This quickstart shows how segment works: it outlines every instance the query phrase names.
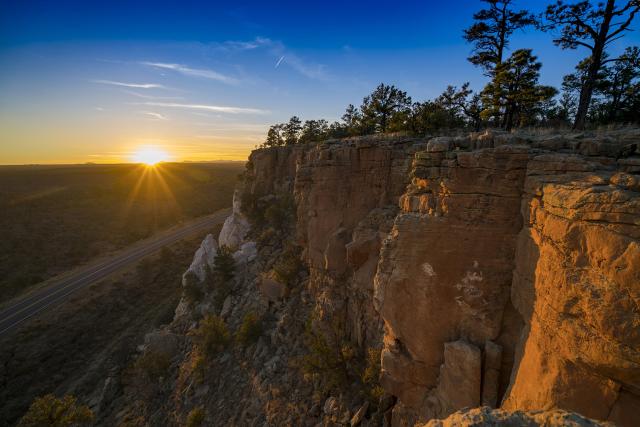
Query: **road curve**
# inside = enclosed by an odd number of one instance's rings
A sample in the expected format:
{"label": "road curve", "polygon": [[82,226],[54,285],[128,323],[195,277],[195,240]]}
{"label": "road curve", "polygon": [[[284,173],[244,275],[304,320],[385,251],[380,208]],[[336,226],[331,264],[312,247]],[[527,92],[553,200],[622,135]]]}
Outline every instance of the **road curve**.
{"label": "road curve", "polygon": [[55,307],[68,299],[71,294],[100,280],[128,265],[132,264],[170,244],[174,243],[188,236],[222,223],[229,214],[231,209],[223,209],[203,218],[200,218],[181,227],[173,229],[135,244],[132,248],[126,249],[107,259],[68,275],[24,296],[9,302],[0,312],[0,339],[14,331],[25,321],[48,309]]}

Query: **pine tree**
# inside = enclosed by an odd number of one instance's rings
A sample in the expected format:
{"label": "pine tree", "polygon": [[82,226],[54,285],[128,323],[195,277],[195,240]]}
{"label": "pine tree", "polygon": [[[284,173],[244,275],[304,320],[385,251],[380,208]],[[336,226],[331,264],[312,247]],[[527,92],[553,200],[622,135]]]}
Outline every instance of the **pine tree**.
{"label": "pine tree", "polygon": [[411,109],[411,99],[405,92],[400,90],[394,86],[389,86],[381,83],[370,95],[364,98],[360,108],[363,117],[362,120],[365,130],[384,133],[390,130],[399,130],[399,124],[407,120]]}
{"label": "pine tree", "polygon": [[557,91],[551,87],[538,85],[541,64],[532,53],[531,49],[518,49],[510,57],[496,68],[493,81],[487,85],[483,93],[483,97],[489,98],[486,104],[490,107],[483,111],[485,118],[502,117],[502,127],[509,130],[515,126],[523,126],[533,123],[540,112],[543,103],[554,97]]}
{"label": "pine tree", "polygon": [[509,45],[509,37],[517,30],[522,29],[536,22],[534,16],[525,10],[515,11],[509,8],[513,4],[513,0],[482,0],[489,5],[487,9],[483,9],[473,15],[475,23],[463,32],[466,42],[473,43],[474,47],[472,54],[468,59],[471,63],[484,69],[487,75],[491,76],[498,65],[503,62],[505,52]]}
{"label": "pine tree", "polygon": [[300,118],[296,116],[292,116],[289,121],[289,122],[283,125],[283,136],[285,145],[290,145],[298,143],[299,139],[300,131],[302,130],[302,126]]}
{"label": "pine tree", "polygon": [[553,42],[564,49],[575,49],[579,47],[587,48],[590,54],[587,60],[587,67],[580,93],[574,125],[575,129],[584,129],[593,96],[598,84],[601,71],[607,62],[615,61],[615,58],[606,59],[606,49],[615,41],[623,37],[625,32],[630,30],[630,26],[635,16],[640,10],[640,0],[623,1],[621,6],[617,7],[615,0],[609,0],[595,4],[589,1],[582,1],[572,4],[566,4],[563,0],[558,0],[556,4],[548,6],[545,13],[546,21],[542,28],[546,30],[561,30],[560,34]]}

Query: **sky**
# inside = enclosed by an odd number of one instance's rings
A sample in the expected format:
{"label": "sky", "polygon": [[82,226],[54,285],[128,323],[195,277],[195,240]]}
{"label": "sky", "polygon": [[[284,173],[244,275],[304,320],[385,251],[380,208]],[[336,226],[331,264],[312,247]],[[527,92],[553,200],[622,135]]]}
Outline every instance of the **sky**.
{"label": "sky", "polygon": [[[297,115],[304,119],[338,120],[349,103],[357,105],[380,83],[393,84],[405,91],[417,102],[438,96],[449,84],[458,85],[468,81],[477,90],[486,83],[481,71],[467,61],[471,48],[462,38],[463,29],[471,25],[473,13],[482,7],[481,0],[423,1],[224,2],[220,1],[78,1],[0,0],[0,164],[51,163],[108,163],[133,161],[137,151],[154,147],[167,153],[170,161],[242,160],[264,139],[268,126]],[[512,37],[511,48],[532,48],[542,62],[541,83],[559,86],[563,78],[587,52],[583,50],[563,51],[552,44],[552,35],[529,30]],[[638,32],[630,33],[612,48],[612,55],[628,46],[640,44]],[[547,1],[521,0],[515,5],[539,12]]]}

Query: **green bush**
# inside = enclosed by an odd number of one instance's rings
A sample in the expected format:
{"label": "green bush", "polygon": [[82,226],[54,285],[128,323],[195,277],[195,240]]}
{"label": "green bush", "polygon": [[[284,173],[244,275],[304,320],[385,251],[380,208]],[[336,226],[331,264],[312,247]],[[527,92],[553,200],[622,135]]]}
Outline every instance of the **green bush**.
{"label": "green bush", "polygon": [[203,407],[199,406],[200,407],[193,408],[189,413],[186,420],[186,427],[197,427],[201,426],[204,421],[205,417],[205,412]]}
{"label": "green bush", "polygon": [[30,406],[28,410],[18,423],[18,427],[60,427],[90,425],[94,420],[94,414],[87,406],[78,404],[76,398],[70,395],[66,395],[61,399],[56,398],[53,394],[49,394],[42,397],[36,398]]}
{"label": "green bush", "polygon": [[226,323],[220,317],[213,315],[208,315],[201,320],[199,326],[191,334],[197,346],[205,358],[212,359],[227,347],[230,341],[230,335]]}
{"label": "green bush", "polygon": [[258,316],[254,313],[247,313],[244,317],[243,321],[236,335],[236,339],[244,348],[256,342],[259,338],[262,333],[262,325],[261,321]]}

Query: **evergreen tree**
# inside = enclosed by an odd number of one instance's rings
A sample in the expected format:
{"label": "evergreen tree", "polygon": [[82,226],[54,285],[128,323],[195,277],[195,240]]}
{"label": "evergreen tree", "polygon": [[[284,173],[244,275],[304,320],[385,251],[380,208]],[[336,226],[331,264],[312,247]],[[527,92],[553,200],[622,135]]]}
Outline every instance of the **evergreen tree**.
{"label": "evergreen tree", "polygon": [[538,85],[540,65],[530,49],[518,49],[510,57],[496,68],[493,81],[487,85],[483,93],[483,97],[487,97],[490,101],[486,103],[489,107],[482,112],[485,118],[502,117],[502,127],[509,130],[515,126],[521,126],[532,124],[540,114],[543,103],[554,97],[557,91],[552,87]]}
{"label": "evergreen tree", "polygon": [[353,104],[349,104],[346,109],[345,113],[343,114],[342,119],[345,125],[347,133],[350,135],[356,135],[360,134],[361,126],[362,116],[359,110]]}
{"label": "evergreen tree", "polygon": [[638,122],[638,116],[640,113],[637,108],[638,102],[640,95],[640,48],[636,47],[629,47],[624,52],[613,64],[605,69],[601,87],[601,92],[604,98],[601,109],[601,120],[607,123],[619,121],[634,122]]}
{"label": "evergreen tree", "polygon": [[282,136],[283,124],[277,124],[270,127],[268,131],[266,140],[263,145],[265,147],[271,147],[280,146],[284,145],[284,139]]}
{"label": "evergreen tree", "polygon": [[512,0],[482,0],[489,5],[487,9],[483,9],[473,15],[475,23],[463,32],[466,41],[474,45],[472,56],[467,59],[472,63],[484,69],[487,75],[491,76],[498,65],[502,63],[506,50],[509,45],[509,38],[516,30],[524,28],[535,23],[535,17],[526,10],[515,11],[510,8],[513,2]]}
{"label": "evergreen tree", "polygon": [[300,118],[296,116],[292,116],[289,121],[289,122],[283,125],[283,136],[285,145],[292,145],[298,143],[300,132],[302,130],[302,126]]}
{"label": "evergreen tree", "polygon": [[380,132],[382,133],[393,130],[399,130],[403,127],[409,116],[411,109],[411,99],[405,92],[400,90],[394,86],[389,86],[381,83],[370,95],[364,98],[360,109],[363,117],[362,120],[365,132]]}
{"label": "evergreen tree", "polygon": [[597,89],[600,73],[607,62],[615,61],[617,59],[606,59],[606,49],[615,41],[624,36],[625,32],[630,30],[629,26],[640,9],[640,0],[625,1],[617,8],[615,0],[609,0],[595,4],[589,1],[581,1],[571,4],[566,4],[563,0],[558,0],[556,4],[549,5],[545,13],[546,21],[542,28],[546,30],[561,30],[559,36],[555,38],[554,43],[564,49],[575,49],[579,47],[587,48],[590,54],[587,60],[587,66],[580,92],[574,124],[575,129],[584,129],[594,93]]}
{"label": "evergreen tree", "polygon": [[214,265],[212,270],[215,277],[218,282],[229,282],[234,279],[235,271],[235,261],[233,257],[233,252],[228,247],[223,245],[218,250],[214,258]]}
{"label": "evergreen tree", "polygon": [[430,101],[421,102],[417,102],[413,104],[409,122],[409,128],[413,134],[424,136],[443,129],[450,129],[464,126],[464,121],[452,110],[445,108],[441,103]]}
{"label": "evergreen tree", "polygon": [[469,88],[470,84],[468,82],[463,84],[459,90],[454,86],[448,86],[446,90],[435,101],[458,117],[465,116],[468,123],[475,131],[479,130],[482,122],[481,113],[482,109],[481,104],[481,99],[479,94],[475,94]]}
{"label": "evergreen tree", "polygon": [[314,142],[320,141],[327,138],[327,134],[329,127],[328,122],[323,119],[319,120],[308,120],[304,122],[301,132],[299,140],[301,143]]}

